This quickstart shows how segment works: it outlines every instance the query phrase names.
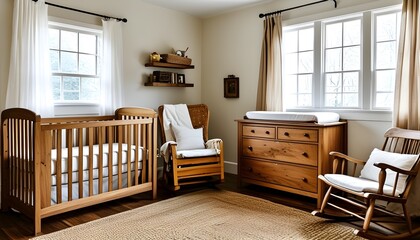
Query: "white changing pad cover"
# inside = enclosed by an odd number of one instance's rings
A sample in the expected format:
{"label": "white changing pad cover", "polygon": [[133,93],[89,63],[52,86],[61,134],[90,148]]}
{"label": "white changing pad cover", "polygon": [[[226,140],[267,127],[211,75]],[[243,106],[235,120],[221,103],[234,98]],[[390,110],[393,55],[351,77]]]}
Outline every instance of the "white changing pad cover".
{"label": "white changing pad cover", "polygon": [[291,112],[269,111],[249,111],[245,114],[248,119],[264,120],[290,121],[303,122],[313,122],[321,124],[336,122],[338,122],[340,118],[339,114],[334,112]]}

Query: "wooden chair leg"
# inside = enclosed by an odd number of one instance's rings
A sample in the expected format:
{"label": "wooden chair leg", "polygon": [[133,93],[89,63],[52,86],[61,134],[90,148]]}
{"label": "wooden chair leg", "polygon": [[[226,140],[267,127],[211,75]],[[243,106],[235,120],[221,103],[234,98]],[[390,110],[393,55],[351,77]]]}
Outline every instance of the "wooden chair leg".
{"label": "wooden chair leg", "polygon": [[320,210],[319,211],[320,213],[324,213],[325,208],[329,199],[332,189],[332,187],[330,186],[327,191],[323,199]]}
{"label": "wooden chair leg", "polygon": [[368,231],[371,220],[372,219],[375,206],[375,200],[370,200],[369,205],[369,206],[366,213],[364,222],[363,227],[363,231],[366,232]]}
{"label": "wooden chair leg", "polygon": [[406,219],[407,225],[410,233],[412,233],[412,227],[411,216],[410,216],[406,206],[405,203],[402,203],[402,204],[404,215]]}

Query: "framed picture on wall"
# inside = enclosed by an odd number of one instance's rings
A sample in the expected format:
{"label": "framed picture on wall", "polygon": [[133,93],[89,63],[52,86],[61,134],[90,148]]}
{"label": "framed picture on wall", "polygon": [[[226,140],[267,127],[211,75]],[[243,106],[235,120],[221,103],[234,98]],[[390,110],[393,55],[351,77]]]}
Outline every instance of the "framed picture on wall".
{"label": "framed picture on wall", "polygon": [[228,75],[228,77],[226,78],[224,78],[224,97],[227,98],[239,98],[239,77],[235,77],[235,75]]}
{"label": "framed picture on wall", "polygon": [[185,75],[183,74],[177,74],[177,83],[180,84],[185,84]]}

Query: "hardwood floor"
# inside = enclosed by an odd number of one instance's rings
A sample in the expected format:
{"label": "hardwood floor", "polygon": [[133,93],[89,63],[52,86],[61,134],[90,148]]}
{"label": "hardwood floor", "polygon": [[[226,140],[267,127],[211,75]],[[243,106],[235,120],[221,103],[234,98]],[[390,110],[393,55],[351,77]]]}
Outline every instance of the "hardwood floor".
{"label": "hardwood floor", "polygon": [[[199,190],[204,188],[213,187],[208,185],[184,186],[179,191],[173,192],[159,186],[157,200],[151,200],[151,194],[145,193],[81,209],[43,219],[42,222],[42,233],[45,234],[61,230],[73,226],[85,223],[94,220],[121,212],[136,208],[176,196]],[[213,186],[218,188],[242,193],[266,199],[274,202],[283,204],[310,212],[316,208],[316,203],[315,199],[305,197],[270,189],[252,185],[238,186],[236,175],[230,174],[226,174],[224,183]],[[33,237],[33,230],[32,221],[21,214],[11,211],[0,213],[0,240],[19,239],[25,240]]]}

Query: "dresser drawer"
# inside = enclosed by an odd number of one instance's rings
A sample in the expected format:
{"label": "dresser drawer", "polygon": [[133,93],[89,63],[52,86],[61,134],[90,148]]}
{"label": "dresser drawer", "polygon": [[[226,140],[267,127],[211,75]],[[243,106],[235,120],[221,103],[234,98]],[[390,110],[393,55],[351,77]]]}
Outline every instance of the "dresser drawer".
{"label": "dresser drawer", "polygon": [[243,136],[254,137],[261,137],[265,138],[274,139],[275,137],[275,127],[254,126],[250,125],[246,125],[244,126],[243,127]]}
{"label": "dresser drawer", "polygon": [[301,129],[287,128],[283,128],[279,127],[277,130],[278,135],[277,135],[279,140],[286,140],[299,141],[314,142],[318,142],[318,130],[310,129]]}
{"label": "dresser drawer", "polygon": [[245,159],[241,159],[240,165],[240,173],[241,177],[260,181],[284,186],[315,193],[317,190],[317,169],[313,167],[307,167],[297,166],[272,162],[261,161],[248,159],[244,158]]}
{"label": "dresser drawer", "polygon": [[275,141],[254,139],[242,139],[242,155],[250,157],[259,158],[282,161],[313,166],[317,166],[317,161],[318,157],[317,150],[317,145],[312,144],[296,143],[292,143],[279,141]]}

